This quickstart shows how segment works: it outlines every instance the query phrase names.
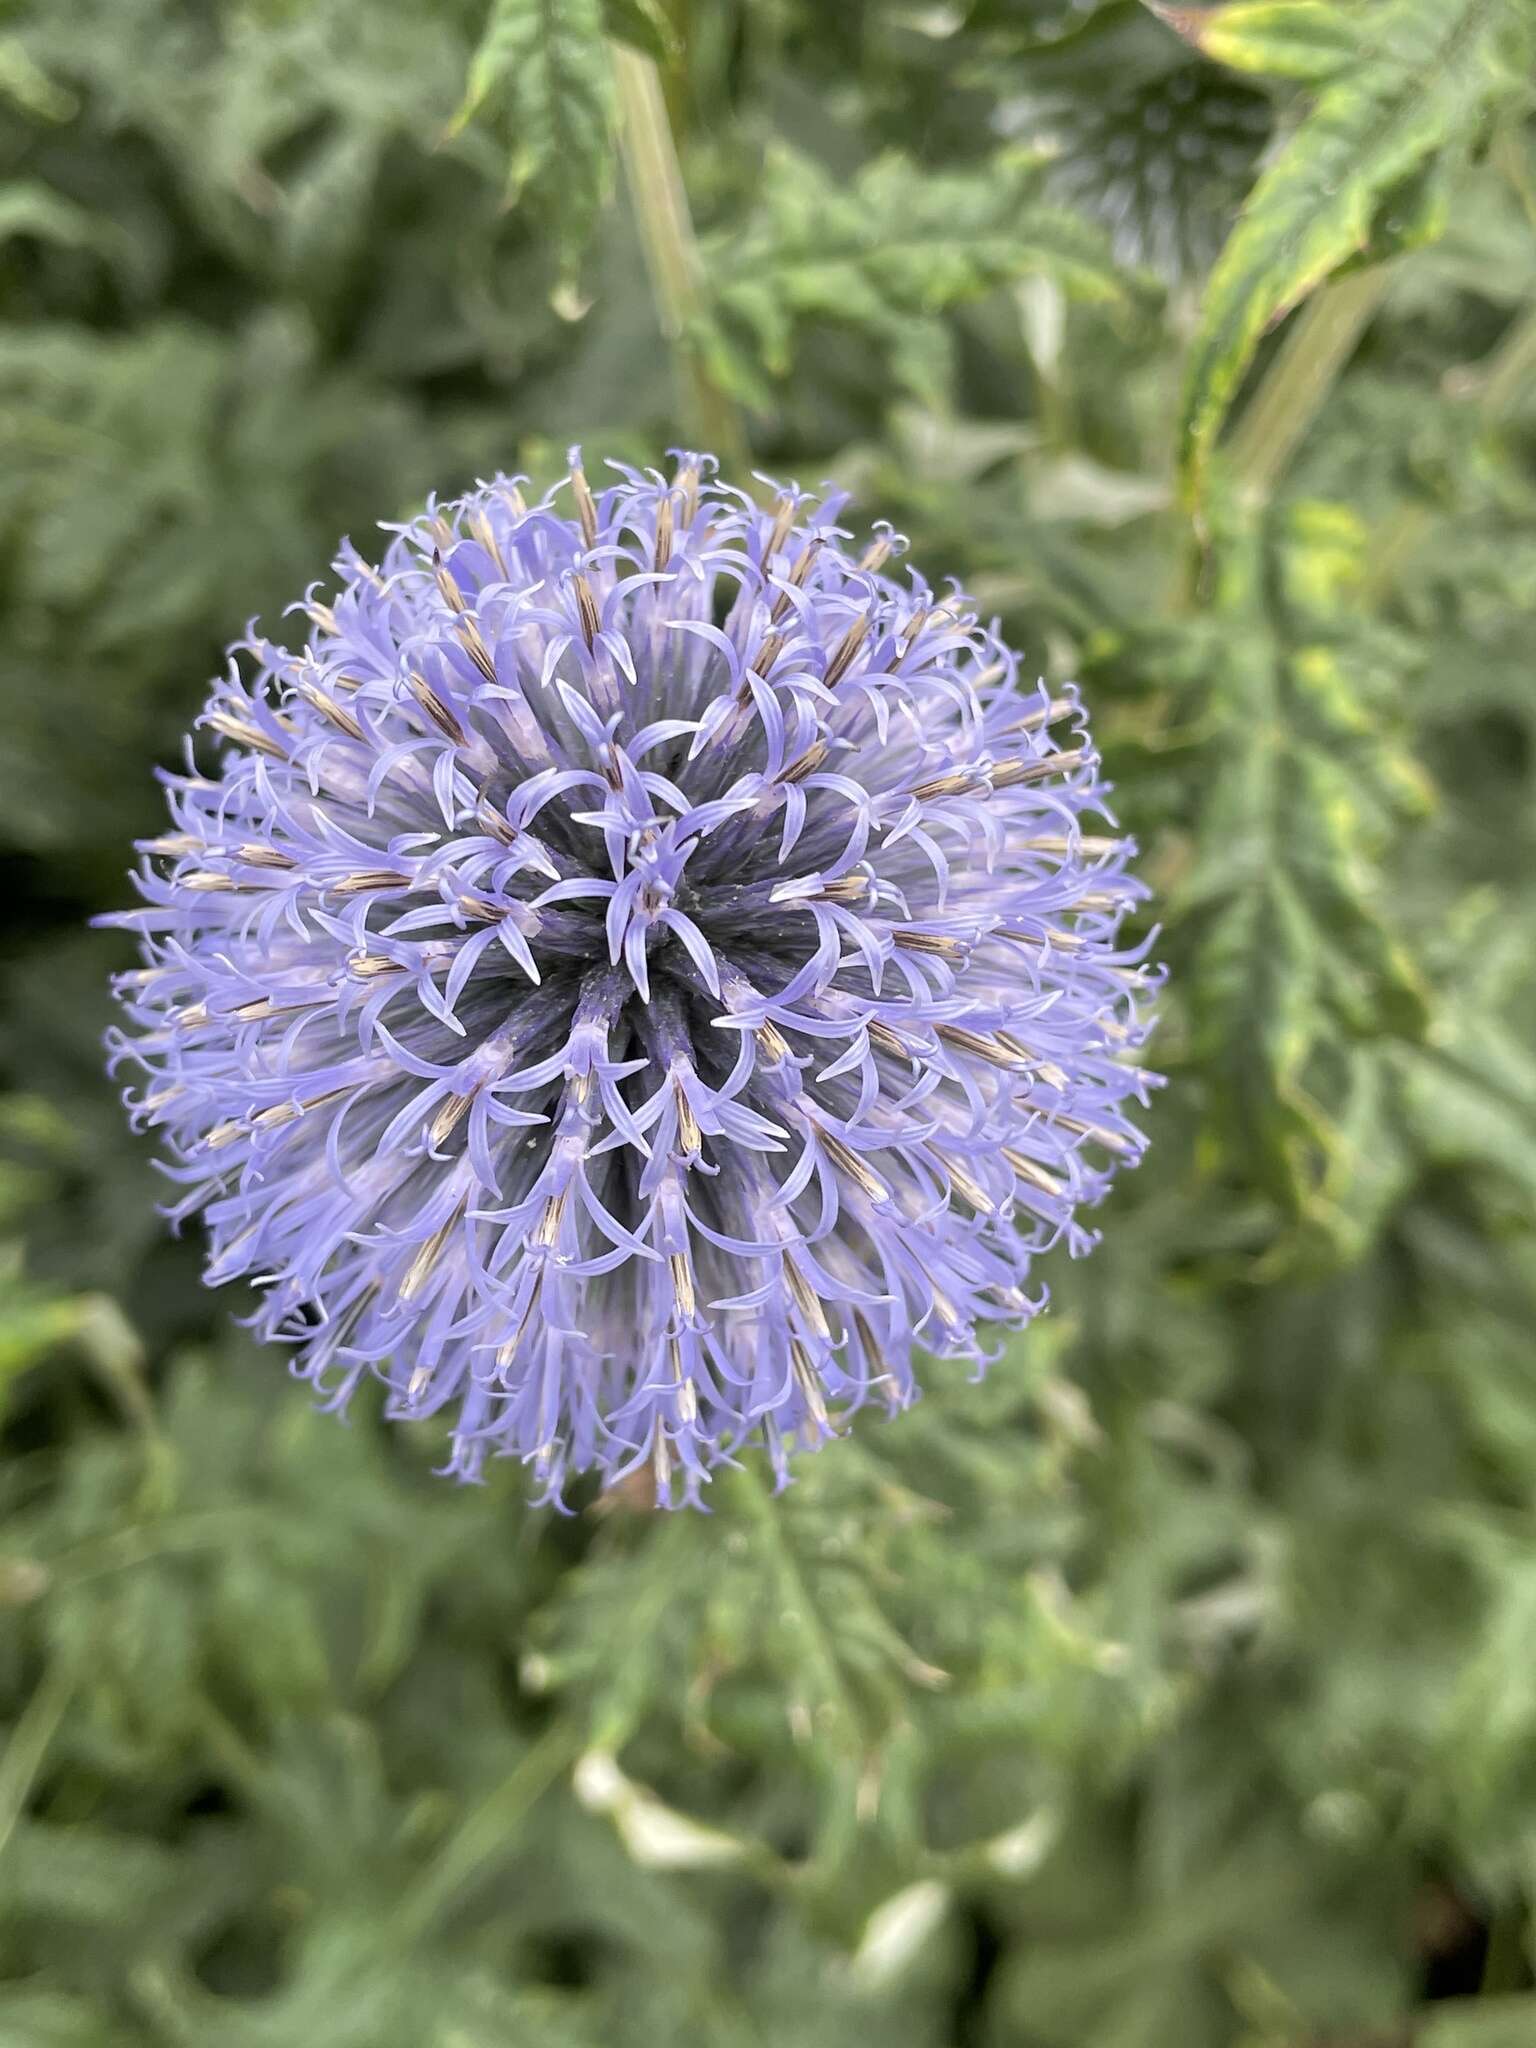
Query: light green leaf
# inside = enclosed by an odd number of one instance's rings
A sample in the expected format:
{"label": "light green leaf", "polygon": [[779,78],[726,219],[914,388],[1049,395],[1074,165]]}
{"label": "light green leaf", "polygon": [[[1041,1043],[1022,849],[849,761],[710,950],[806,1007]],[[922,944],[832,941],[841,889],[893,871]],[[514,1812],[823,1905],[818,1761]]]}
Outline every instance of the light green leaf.
{"label": "light green leaf", "polygon": [[674,62],[680,53],[677,34],[662,0],[603,0],[608,34],[664,65]]}
{"label": "light green leaf", "polygon": [[613,97],[602,0],[495,0],[470,68],[464,98],[448,132],[458,133],[488,106],[498,105],[509,149],[507,179],[508,201],[531,198],[547,216],[567,266],[580,256],[610,183],[612,164]]}
{"label": "light green leaf", "polygon": [[1126,305],[1151,303],[1157,292],[1145,276],[1116,266],[1106,237],[1095,225],[1041,198],[1046,166],[1032,152],[1006,151],[975,170],[933,172],[903,155],[887,154],[866,165],[852,180],[835,179],[816,161],[785,145],[776,145],[765,162],[760,203],[743,228],[706,246],[706,271],[712,301],[705,344],[717,374],[741,397],[765,403],[770,380],[789,375],[802,328],[817,323],[854,331],[883,354],[896,381],[907,391],[931,401],[941,392],[949,366],[944,314],[1022,276],[1045,273],[1076,298]]}
{"label": "light green leaf", "polygon": [[1402,1184],[1377,1143],[1383,1080],[1359,1070],[1377,1040],[1417,1039],[1427,1024],[1423,978],[1387,916],[1381,863],[1403,818],[1423,815],[1430,792],[1393,726],[1407,650],[1352,616],[1367,556],[1365,528],[1340,506],[1304,502],[1257,526],[1229,517],[1218,539],[1214,636],[1194,658],[1211,666],[1187,709],[1202,740],[1194,856],[1176,898],[1177,927],[1189,948],[1185,981],[1197,1058],[1211,1087],[1216,1140],[1245,1178],[1257,1172],[1292,1211],[1341,1247],[1352,1242]]}
{"label": "light green leaf", "polygon": [[1364,23],[1359,60],[1331,78],[1277,162],[1261,177],[1212,274],[1186,369],[1180,427],[1182,467],[1187,493],[1201,499],[1212,447],[1265,329],[1338,268],[1370,245],[1384,205],[1394,205],[1405,183],[1439,150],[1462,141],[1490,98],[1517,78],[1518,44],[1528,44],[1530,17],[1521,0],[1384,0]]}
{"label": "light green leaf", "polygon": [[1233,4],[1203,7],[1177,6],[1147,0],[1153,12],[1204,55],[1235,70],[1293,79],[1317,80],[1331,76],[1358,55],[1361,15],[1339,0],[1233,0]]}

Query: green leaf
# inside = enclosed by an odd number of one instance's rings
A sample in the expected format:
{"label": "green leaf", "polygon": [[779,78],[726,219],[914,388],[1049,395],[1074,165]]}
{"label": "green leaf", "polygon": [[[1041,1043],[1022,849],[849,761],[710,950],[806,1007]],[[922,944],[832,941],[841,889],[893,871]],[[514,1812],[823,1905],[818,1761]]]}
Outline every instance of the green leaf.
{"label": "green leaf", "polygon": [[625,43],[662,65],[671,65],[680,55],[679,39],[663,0],[603,0],[607,32],[614,39]]}
{"label": "green leaf", "polygon": [[1148,0],[1151,11],[1205,56],[1236,70],[1302,80],[1325,79],[1359,56],[1360,16],[1338,0],[1233,0],[1233,4],[1207,7],[1176,6]]}
{"label": "green leaf", "polygon": [[1100,229],[1041,197],[1047,166],[1031,152],[1007,151],[975,170],[936,173],[893,153],[867,164],[852,180],[835,178],[811,158],[779,143],[767,154],[758,208],[742,228],[705,245],[707,281],[712,303],[704,345],[714,370],[735,394],[766,405],[771,380],[789,376],[803,329],[817,323],[852,331],[883,355],[895,382],[931,402],[943,389],[949,366],[946,313],[1024,275],[1052,276],[1073,297],[1124,307],[1154,303],[1157,290],[1144,275],[1118,268]]}
{"label": "green leaf", "polygon": [[1430,791],[1402,745],[1392,713],[1409,655],[1398,640],[1358,621],[1357,605],[1367,560],[1367,531],[1344,507],[1306,501],[1260,522],[1227,513],[1219,530],[1211,620],[1174,643],[1190,670],[1169,667],[1190,730],[1198,735],[1193,856],[1174,898],[1176,940],[1186,951],[1181,981],[1191,1017],[1194,1056],[1208,1084],[1217,1152],[1245,1179],[1257,1175],[1291,1210],[1343,1249],[1401,1185],[1376,1141],[1383,1083],[1359,1070],[1377,1041],[1416,1040],[1427,1025],[1424,981],[1389,916],[1383,861],[1403,820],[1425,814]]}
{"label": "green leaf", "polygon": [[448,132],[458,133],[487,107],[495,107],[508,144],[507,191],[509,202],[531,199],[549,221],[567,268],[578,258],[588,239],[610,183],[612,166],[613,97],[603,0],[494,0],[483,35],[471,61],[464,98]]}
{"label": "green leaf", "polygon": [[1343,263],[1369,246],[1382,208],[1436,151],[1463,140],[1491,97],[1518,79],[1518,48],[1529,43],[1530,17],[1523,0],[1382,0],[1363,25],[1359,58],[1325,84],[1316,103],[1279,158],[1260,179],[1212,274],[1186,368],[1180,423],[1180,459],[1187,494],[1202,499],[1211,449],[1265,330]]}
{"label": "green leaf", "polygon": [[1536,1995],[1522,1995],[1489,1999],[1454,1999],[1431,2009],[1415,2036],[1419,2048],[1525,2048],[1536,2035]]}

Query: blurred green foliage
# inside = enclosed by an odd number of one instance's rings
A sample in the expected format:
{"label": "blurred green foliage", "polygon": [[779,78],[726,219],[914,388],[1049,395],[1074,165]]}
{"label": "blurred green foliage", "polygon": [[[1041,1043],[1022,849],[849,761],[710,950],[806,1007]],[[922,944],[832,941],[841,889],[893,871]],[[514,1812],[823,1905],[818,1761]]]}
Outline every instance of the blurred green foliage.
{"label": "blurred green foliage", "polygon": [[[0,850],[6,886],[0,1016],[0,1716],[0,2040],[9,2048],[617,2048],[664,2038],[739,2048],[880,2039],[910,2048],[1527,2048],[1536,2038],[1536,1051],[1536,673],[1536,145],[1532,0],[1246,0],[1212,8],[1069,0],[17,0],[0,15]],[[99,1070],[110,942],[81,935],[90,911],[123,900],[126,851],[229,636],[321,574],[337,539],[501,466],[552,478],[577,437],[592,460],[703,440],[770,474],[837,478],[907,533],[930,574],[958,573],[1047,674],[1085,680],[1127,825],[1142,838],[1171,969],[1150,1161],[1114,1198],[1094,1260],[1050,1272],[1056,1309],[975,1388],[938,1369],[918,1411],[828,1449],[777,1502],[751,1468],[720,1483],[708,1518],[589,1502],[570,1520],[524,1510],[516,1473],[463,1493],[432,1477],[432,1441],[320,1417],[243,1338],[154,1214],[156,1180]]]}

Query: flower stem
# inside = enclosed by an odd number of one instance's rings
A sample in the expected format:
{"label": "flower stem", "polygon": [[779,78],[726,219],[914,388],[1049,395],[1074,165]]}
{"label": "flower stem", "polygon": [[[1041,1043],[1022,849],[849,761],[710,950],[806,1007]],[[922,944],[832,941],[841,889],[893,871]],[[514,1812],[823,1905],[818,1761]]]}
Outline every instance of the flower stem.
{"label": "flower stem", "polygon": [[662,335],[673,351],[678,371],[682,410],[703,441],[739,472],[747,464],[747,442],[737,410],[711,377],[697,338],[704,301],[704,271],[661,83],[654,62],[633,49],[616,45],[612,53],[619,105],[619,133],[628,184]]}
{"label": "flower stem", "polygon": [[1298,317],[1230,439],[1227,450],[1234,477],[1244,495],[1257,503],[1268,497],[1316,417],[1387,289],[1391,274],[1384,264],[1337,279],[1315,295]]}

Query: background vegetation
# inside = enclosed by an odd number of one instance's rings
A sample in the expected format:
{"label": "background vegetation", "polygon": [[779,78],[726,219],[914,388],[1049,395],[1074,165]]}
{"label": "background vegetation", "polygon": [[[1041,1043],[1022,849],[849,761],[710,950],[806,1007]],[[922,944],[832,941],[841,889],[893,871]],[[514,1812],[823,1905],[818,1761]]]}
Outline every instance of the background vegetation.
{"label": "background vegetation", "polygon": [[[1532,0],[1251,0],[1213,9],[1082,0],[494,0],[303,0],[14,0],[0,12],[0,1086],[0,1375],[7,1441],[0,1481],[0,2039],[10,2048],[616,2048],[645,2043],[938,2048],[1528,2048],[1536,2039],[1536,1245],[1536,811],[1536,150]],[[568,1521],[524,1510],[516,1471],[463,1493],[431,1477],[432,1442],[316,1417],[156,1218],[157,1181],[99,1068],[113,941],[83,928],[126,897],[127,842],[159,819],[151,765],[172,759],[227,637],[322,574],[337,538],[503,466],[550,481],[579,437],[590,462],[712,444],[732,468],[852,486],[861,519],[893,518],[930,574],[958,573],[1049,677],[1080,676],[1157,897],[1171,976],[1150,1162],[1112,1201],[1099,1254],[1050,1273],[1057,1307],[976,1389],[936,1371],[921,1409],[811,1459],[779,1504],[722,1482],[709,1519],[593,1504]]]}

